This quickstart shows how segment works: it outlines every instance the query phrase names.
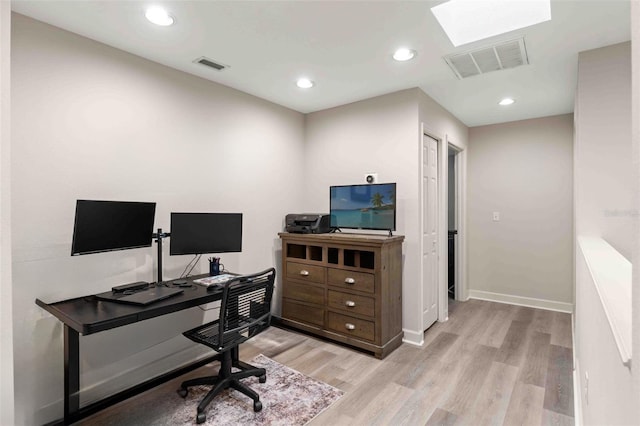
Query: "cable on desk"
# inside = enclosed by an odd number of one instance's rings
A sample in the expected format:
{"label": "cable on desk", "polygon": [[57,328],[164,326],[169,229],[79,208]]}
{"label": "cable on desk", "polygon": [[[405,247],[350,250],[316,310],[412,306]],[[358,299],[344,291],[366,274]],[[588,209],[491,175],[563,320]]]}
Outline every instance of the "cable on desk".
{"label": "cable on desk", "polygon": [[[200,254],[196,254],[193,259],[188,263],[179,278],[183,278],[188,277],[196,265],[199,261],[202,255]],[[187,271],[188,268],[188,273]]]}

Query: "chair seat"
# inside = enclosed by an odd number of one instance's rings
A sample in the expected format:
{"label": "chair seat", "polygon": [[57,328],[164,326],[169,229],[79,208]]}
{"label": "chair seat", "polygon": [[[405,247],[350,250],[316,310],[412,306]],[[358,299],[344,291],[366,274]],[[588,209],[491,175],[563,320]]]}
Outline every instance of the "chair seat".
{"label": "chair seat", "polygon": [[236,346],[249,339],[246,326],[251,323],[252,327],[268,327],[268,323],[264,322],[257,325],[241,318],[235,327],[245,331],[244,333],[240,332],[225,332],[224,337],[224,341],[220,342],[219,329],[219,319],[184,332],[183,335],[194,342],[205,345],[219,352],[223,352],[226,348]]}

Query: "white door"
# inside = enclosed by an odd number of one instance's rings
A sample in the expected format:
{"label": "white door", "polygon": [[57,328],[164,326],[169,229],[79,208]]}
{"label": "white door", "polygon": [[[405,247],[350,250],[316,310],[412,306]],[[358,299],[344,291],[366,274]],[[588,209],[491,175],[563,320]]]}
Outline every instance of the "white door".
{"label": "white door", "polygon": [[422,151],[422,237],[422,288],[423,298],[422,302],[423,316],[423,326],[425,330],[437,320],[438,280],[438,155],[438,145],[437,140],[423,134]]}

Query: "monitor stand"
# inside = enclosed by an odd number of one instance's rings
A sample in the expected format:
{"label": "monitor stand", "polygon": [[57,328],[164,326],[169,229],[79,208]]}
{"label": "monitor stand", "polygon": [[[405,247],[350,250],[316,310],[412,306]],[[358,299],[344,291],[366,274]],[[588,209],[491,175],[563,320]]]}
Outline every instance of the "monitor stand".
{"label": "monitor stand", "polygon": [[163,265],[162,260],[163,256],[162,245],[162,239],[170,236],[170,233],[163,233],[161,228],[158,228],[157,233],[152,234],[152,237],[157,239],[154,241],[158,244],[157,251],[157,282],[159,283],[163,281],[162,276]]}

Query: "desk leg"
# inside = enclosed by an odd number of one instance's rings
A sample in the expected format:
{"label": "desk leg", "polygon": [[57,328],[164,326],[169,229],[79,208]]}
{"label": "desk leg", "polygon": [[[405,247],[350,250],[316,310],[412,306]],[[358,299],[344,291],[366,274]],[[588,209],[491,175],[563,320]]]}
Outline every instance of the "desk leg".
{"label": "desk leg", "polygon": [[64,424],[71,424],[73,420],[74,415],[78,413],[79,409],[79,388],[80,384],[79,349],[79,333],[66,325],[64,327]]}

